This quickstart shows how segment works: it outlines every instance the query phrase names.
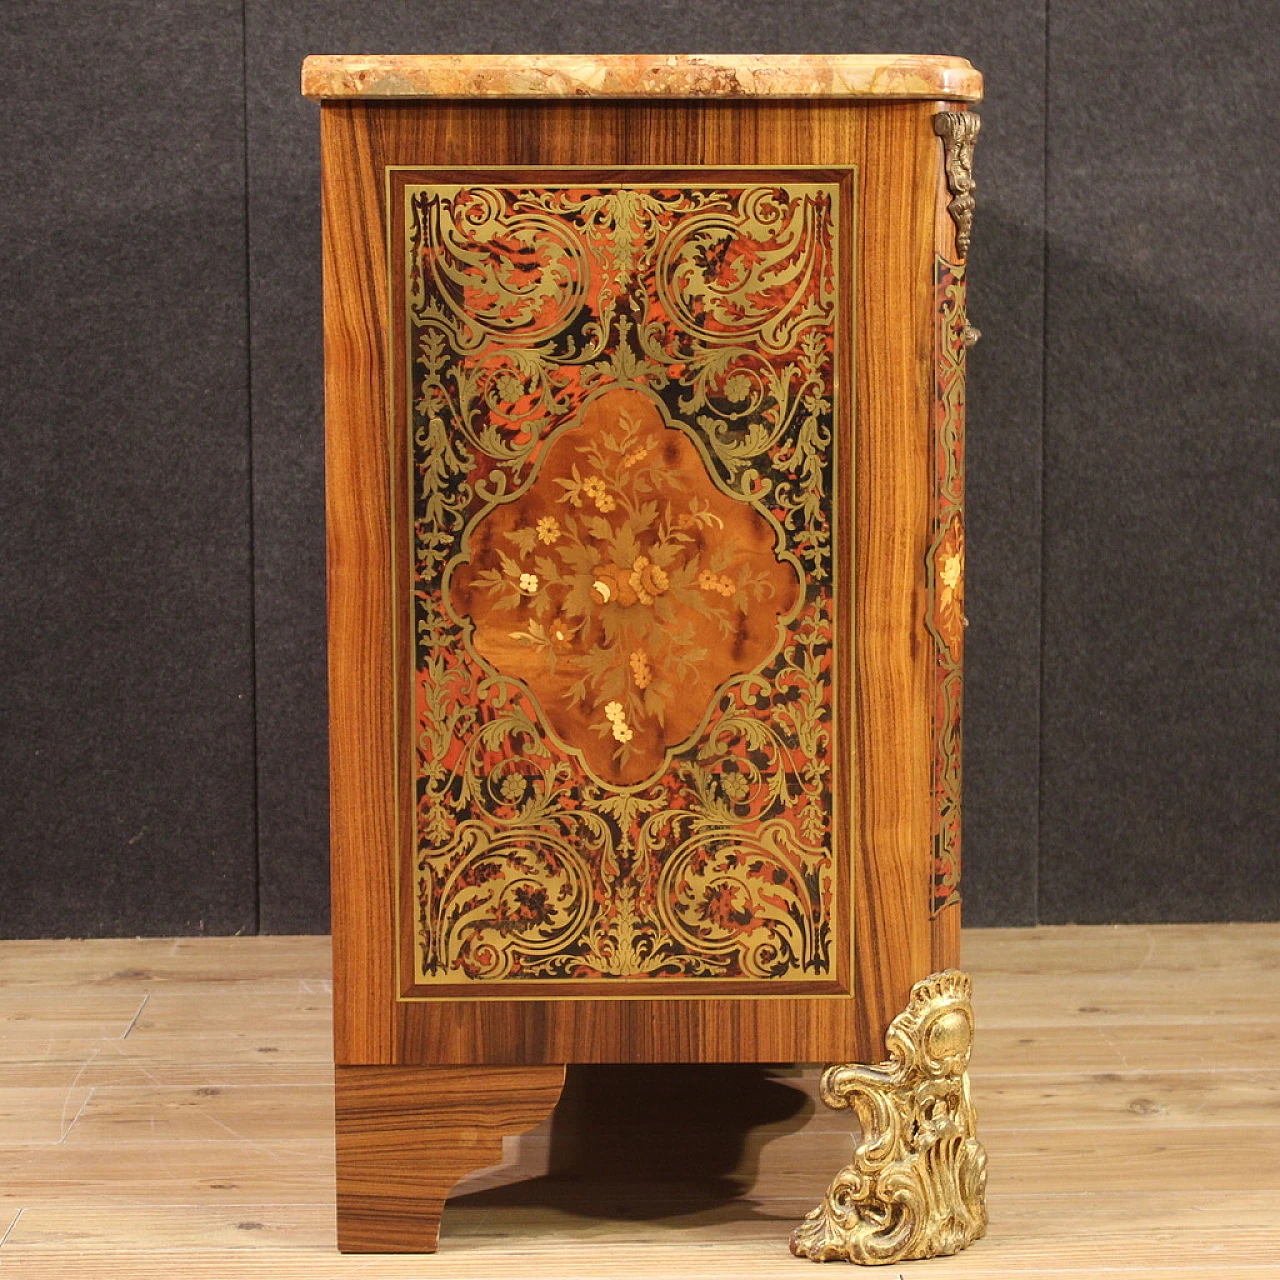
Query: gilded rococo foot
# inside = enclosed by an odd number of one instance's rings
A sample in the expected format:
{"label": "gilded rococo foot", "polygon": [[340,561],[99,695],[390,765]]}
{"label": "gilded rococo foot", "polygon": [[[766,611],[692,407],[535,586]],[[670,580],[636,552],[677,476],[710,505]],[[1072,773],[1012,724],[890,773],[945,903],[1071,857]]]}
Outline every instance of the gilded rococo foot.
{"label": "gilded rococo foot", "polygon": [[824,1200],[791,1234],[791,1252],[817,1261],[844,1260],[864,1264],[886,1264],[956,1253],[986,1232],[986,1152],[975,1136],[976,1114],[970,1098],[967,1071],[974,1036],[970,977],[958,970],[946,970],[915,983],[908,1007],[893,1020],[885,1036],[889,1060],[876,1066],[838,1065],[826,1069],[821,1082],[822,1099],[831,1107],[854,1109],[862,1131],[852,1163],[837,1174]]}

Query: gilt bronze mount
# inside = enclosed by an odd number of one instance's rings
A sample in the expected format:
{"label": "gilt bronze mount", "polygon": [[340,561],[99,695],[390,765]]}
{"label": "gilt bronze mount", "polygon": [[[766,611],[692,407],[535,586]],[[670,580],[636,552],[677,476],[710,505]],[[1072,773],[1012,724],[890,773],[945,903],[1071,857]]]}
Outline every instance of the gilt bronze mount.
{"label": "gilt bronze mount", "polygon": [[973,175],[973,151],[981,124],[981,118],[971,112],[945,111],[933,116],[934,131],[943,141],[945,175],[952,198],[946,206],[956,226],[956,244],[958,257],[963,261],[967,256],[970,244],[976,185]]}
{"label": "gilt bronze mount", "polygon": [[854,1110],[862,1130],[852,1163],[837,1174],[824,1200],[791,1235],[791,1252],[815,1261],[845,1260],[874,1266],[956,1253],[986,1233],[986,1152],[976,1137],[976,1113],[970,1098],[967,1070],[974,1035],[970,977],[951,969],[916,982],[907,1008],[893,1020],[885,1036],[889,1060],[874,1066],[851,1064],[828,1067],[821,1082],[821,1096],[829,1106]]}

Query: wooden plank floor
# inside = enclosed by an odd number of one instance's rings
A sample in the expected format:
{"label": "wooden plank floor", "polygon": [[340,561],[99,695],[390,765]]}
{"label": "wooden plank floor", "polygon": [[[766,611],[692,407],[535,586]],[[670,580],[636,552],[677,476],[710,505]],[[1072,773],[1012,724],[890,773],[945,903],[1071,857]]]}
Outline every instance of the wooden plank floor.
{"label": "wooden plank floor", "polygon": [[[787,1254],[786,1235],[849,1153],[848,1117],[817,1104],[815,1068],[701,1067],[577,1069],[552,1122],[508,1144],[505,1164],[469,1179],[446,1211],[442,1252],[429,1258],[341,1257],[335,1253],[328,943],[319,937],[0,943],[0,1276],[319,1280],[329,1277],[654,1278],[732,1280],[829,1274]],[[892,1269],[909,1280],[967,1277],[1280,1277],[1280,924],[969,931],[965,964],[975,976],[980,1038],[972,1076],[990,1168],[991,1234],[963,1255]]]}

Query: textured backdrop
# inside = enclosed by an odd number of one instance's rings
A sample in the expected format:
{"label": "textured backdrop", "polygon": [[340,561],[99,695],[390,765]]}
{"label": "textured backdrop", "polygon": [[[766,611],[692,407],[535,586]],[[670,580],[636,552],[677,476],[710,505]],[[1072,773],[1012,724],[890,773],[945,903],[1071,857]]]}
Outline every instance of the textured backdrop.
{"label": "textured backdrop", "polygon": [[1280,913],[1277,855],[1276,498],[1276,171],[1268,79],[1277,43],[1265,0],[1206,11],[1187,0],[1113,7],[978,0],[966,6],[818,0],[507,0],[503,3],[266,0],[69,0],[56,7],[8,0],[0,30],[23,64],[7,94],[4,236],[0,598],[4,598],[0,935],[319,931],[326,927],[326,785],[317,108],[297,95],[299,62],[308,52],[548,51],[908,51],[964,54],[987,75],[970,302],[985,339],[971,358],[966,917],[971,923],[1270,918]]}

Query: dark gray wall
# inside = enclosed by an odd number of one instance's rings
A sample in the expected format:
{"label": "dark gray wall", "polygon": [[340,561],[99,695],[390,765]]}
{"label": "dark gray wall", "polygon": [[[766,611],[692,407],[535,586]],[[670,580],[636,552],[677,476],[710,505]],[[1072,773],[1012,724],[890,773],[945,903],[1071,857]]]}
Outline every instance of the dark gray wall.
{"label": "dark gray wall", "polygon": [[1271,68],[1279,48],[1274,0],[1243,0],[1229,5],[1066,6],[1053,12],[1050,41],[1044,533],[1044,612],[1040,914],[1046,920],[1274,919],[1280,906],[1280,607],[1277,572],[1280,460],[1280,323],[1277,319],[1280,159]]}
{"label": "dark gray wall", "polygon": [[0,208],[4,297],[1,595],[4,600],[0,934],[18,935],[323,930],[327,895],[317,109],[297,96],[298,64],[307,52],[433,51],[903,50],[965,54],[987,75],[970,307],[985,335],[971,362],[966,908],[969,922],[1256,918],[1280,915],[1276,853],[1275,548],[1276,184],[1264,75],[1269,6],[1258,1],[1205,15],[1188,1],[1111,10],[993,0],[963,6],[819,0],[530,0],[493,4],[238,0],[61,5],[9,2],[0,29],[23,58],[6,116],[10,190]]}
{"label": "dark gray wall", "polygon": [[160,5],[151,0],[70,0],[57,6],[7,1],[0,13],[0,42],[16,72],[4,108],[5,191],[0,199],[0,513],[0,860],[0,935],[38,935],[253,931],[257,921],[254,753],[254,641],[251,563],[242,21],[239,0]]}

